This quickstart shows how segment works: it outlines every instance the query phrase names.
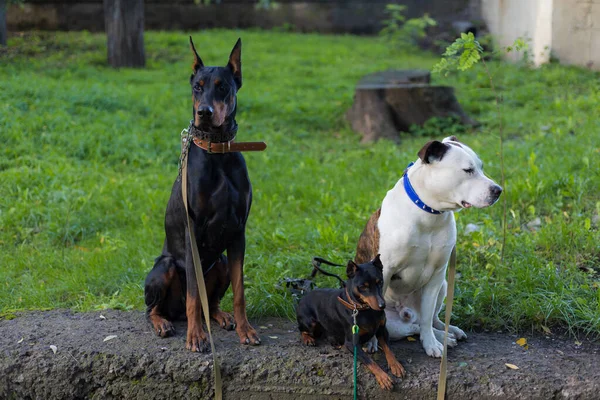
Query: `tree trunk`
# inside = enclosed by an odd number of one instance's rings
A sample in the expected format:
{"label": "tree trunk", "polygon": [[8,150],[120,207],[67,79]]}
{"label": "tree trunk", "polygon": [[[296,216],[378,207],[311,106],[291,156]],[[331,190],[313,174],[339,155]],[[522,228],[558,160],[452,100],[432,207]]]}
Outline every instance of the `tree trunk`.
{"label": "tree trunk", "polygon": [[6,20],[7,4],[5,0],[0,0],[0,46],[6,46],[7,44],[7,33]]}
{"label": "tree trunk", "polygon": [[144,4],[143,0],[104,0],[105,29],[107,36],[108,58],[108,64],[115,68],[124,67],[144,67],[145,63],[144,40],[143,41],[144,25]]}
{"label": "tree trunk", "polygon": [[357,84],[353,104],[346,116],[353,129],[363,135],[363,142],[373,141],[383,138],[394,140],[399,140],[399,132],[407,132],[412,124],[422,125],[429,119],[433,117],[458,117],[464,125],[478,125],[478,123],[466,115],[455,97],[453,88],[445,86],[429,86],[430,76],[429,71],[409,70],[407,71],[384,71],[366,76]]}

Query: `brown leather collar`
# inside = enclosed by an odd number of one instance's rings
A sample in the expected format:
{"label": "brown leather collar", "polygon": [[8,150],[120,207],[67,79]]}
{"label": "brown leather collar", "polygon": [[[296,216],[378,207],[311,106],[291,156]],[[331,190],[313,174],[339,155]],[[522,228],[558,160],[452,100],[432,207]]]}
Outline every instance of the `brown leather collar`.
{"label": "brown leather collar", "polygon": [[217,154],[221,154],[234,152],[251,151],[261,151],[265,150],[267,146],[265,142],[244,142],[236,143],[233,139],[226,142],[213,142],[195,137],[193,139],[193,143],[198,147],[205,150],[210,154],[216,153]]}
{"label": "brown leather collar", "polygon": [[363,304],[353,301],[348,292],[348,290],[346,287],[346,295],[348,299],[348,301],[346,301],[340,296],[337,298],[340,303],[350,310],[355,310],[361,311],[365,310],[370,309],[369,305],[365,303]]}

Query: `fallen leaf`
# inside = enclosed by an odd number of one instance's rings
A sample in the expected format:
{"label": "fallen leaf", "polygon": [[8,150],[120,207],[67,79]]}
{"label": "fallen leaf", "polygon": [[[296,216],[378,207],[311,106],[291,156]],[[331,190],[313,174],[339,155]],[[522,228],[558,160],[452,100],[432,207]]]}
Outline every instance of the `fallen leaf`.
{"label": "fallen leaf", "polygon": [[408,336],[407,339],[409,342],[415,342],[416,340],[414,337],[410,336]]}
{"label": "fallen leaf", "polygon": [[457,365],[462,368],[467,366],[469,364],[466,362],[461,362]]}
{"label": "fallen leaf", "polygon": [[106,320],[106,317],[104,315],[100,315],[99,318],[103,320]]}
{"label": "fallen leaf", "polygon": [[581,346],[582,344],[582,342],[581,342],[577,340],[576,342],[575,340],[575,345],[577,346]]}
{"label": "fallen leaf", "polygon": [[268,336],[269,338],[274,339],[278,339],[278,336]]}
{"label": "fallen leaf", "polygon": [[259,326],[259,328],[264,330],[267,329],[269,329],[265,326]]}
{"label": "fallen leaf", "polygon": [[51,350],[52,350],[55,355],[57,351],[57,346],[53,345],[51,345],[49,346]]}
{"label": "fallen leaf", "polygon": [[521,338],[517,340],[516,343],[517,344],[521,346],[522,346],[522,347],[527,345],[527,339],[525,338]]}
{"label": "fallen leaf", "polygon": [[543,325],[541,327],[543,331],[547,334],[552,334],[550,329],[547,326]]}
{"label": "fallen leaf", "polygon": [[508,363],[504,363],[506,364],[504,365],[510,369],[514,370],[518,370],[520,368],[516,366],[516,365]]}
{"label": "fallen leaf", "polygon": [[114,335],[110,335],[106,337],[105,337],[103,341],[104,342],[109,341],[116,338],[118,336]]}
{"label": "fallen leaf", "polygon": [[24,340],[23,336],[17,343],[19,344],[23,342]]}
{"label": "fallen leaf", "polygon": [[556,350],[558,354],[559,353],[560,355],[564,355],[564,352],[560,350]]}

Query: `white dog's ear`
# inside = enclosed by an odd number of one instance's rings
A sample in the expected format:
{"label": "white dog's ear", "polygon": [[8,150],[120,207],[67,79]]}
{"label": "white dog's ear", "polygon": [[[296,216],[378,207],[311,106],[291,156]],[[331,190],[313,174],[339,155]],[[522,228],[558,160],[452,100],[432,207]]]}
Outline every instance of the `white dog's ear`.
{"label": "white dog's ear", "polygon": [[355,278],[354,277],[358,268],[357,264],[355,263],[351,260],[349,260],[347,266],[346,274],[349,279]]}
{"label": "white dog's ear", "polygon": [[442,160],[442,159],[449,148],[449,146],[441,142],[437,141],[429,141],[418,153],[419,157],[425,165],[433,162]]}
{"label": "white dog's ear", "polygon": [[372,262],[378,269],[383,270],[383,265],[380,259],[380,254],[377,254],[375,258],[372,261]]}

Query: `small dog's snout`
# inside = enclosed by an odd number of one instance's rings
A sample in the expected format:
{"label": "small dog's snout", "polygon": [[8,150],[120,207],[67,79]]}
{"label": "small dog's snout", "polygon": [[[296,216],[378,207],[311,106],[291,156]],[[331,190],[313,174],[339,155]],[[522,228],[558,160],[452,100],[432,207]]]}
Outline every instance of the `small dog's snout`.
{"label": "small dog's snout", "polygon": [[198,116],[202,119],[207,119],[211,117],[212,117],[213,112],[213,108],[209,106],[200,106],[197,111]]}
{"label": "small dog's snout", "polygon": [[498,198],[501,194],[503,190],[499,185],[495,185],[491,187],[490,191],[493,198]]}

